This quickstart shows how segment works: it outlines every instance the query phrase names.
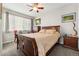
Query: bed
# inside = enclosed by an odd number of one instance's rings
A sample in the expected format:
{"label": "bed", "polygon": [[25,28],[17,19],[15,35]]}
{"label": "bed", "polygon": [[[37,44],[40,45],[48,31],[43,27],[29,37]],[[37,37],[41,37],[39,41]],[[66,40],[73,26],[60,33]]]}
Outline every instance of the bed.
{"label": "bed", "polygon": [[46,26],[42,27],[42,31],[41,29],[40,31],[36,33],[22,34],[17,34],[17,49],[21,50],[25,55],[30,56],[44,56],[49,54],[53,46],[57,43],[59,38],[60,38],[60,26]]}

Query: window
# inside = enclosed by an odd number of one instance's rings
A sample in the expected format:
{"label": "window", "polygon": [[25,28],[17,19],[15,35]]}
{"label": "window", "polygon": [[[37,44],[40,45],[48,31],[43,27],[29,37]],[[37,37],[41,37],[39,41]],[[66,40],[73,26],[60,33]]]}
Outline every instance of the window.
{"label": "window", "polygon": [[15,22],[15,16],[10,14],[7,16],[9,16],[8,21],[9,19],[9,26],[8,24],[9,28],[8,30],[11,31],[15,30],[15,24],[16,20]]}
{"label": "window", "polygon": [[[7,23],[5,23],[5,30],[7,30],[7,31],[14,31],[15,30],[19,31],[19,30],[27,30],[27,31],[31,31],[31,20],[30,19],[26,19],[27,18],[20,17],[12,14],[10,14],[10,13],[8,14],[8,19],[5,14],[5,17],[7,18],[7,21],[6,21],[6,19],[5,19],[5,22],[7,22]],[[6,26],[8,29],[6,29]],[[8,21],[8,22],[7,21]]]}

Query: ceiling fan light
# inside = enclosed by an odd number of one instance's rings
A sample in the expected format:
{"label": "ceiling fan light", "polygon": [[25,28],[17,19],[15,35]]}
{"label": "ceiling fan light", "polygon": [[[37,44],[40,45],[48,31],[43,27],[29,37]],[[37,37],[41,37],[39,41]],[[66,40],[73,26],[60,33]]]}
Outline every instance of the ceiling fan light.
{"label": "ceiling fan light", "polygon": [[37,11],[37,7],[33,7],[33,10]]}

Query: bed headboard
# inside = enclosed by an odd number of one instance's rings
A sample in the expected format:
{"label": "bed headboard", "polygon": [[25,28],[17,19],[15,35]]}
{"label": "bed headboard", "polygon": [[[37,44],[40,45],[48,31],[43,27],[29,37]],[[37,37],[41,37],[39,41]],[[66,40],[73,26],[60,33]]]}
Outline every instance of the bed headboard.
{"label": "bed headboard", "polygon": [[42,29],[50,29],[55,28],[56,30],[56,31],[60,32],[60,26],[58,25],[56,26],[43,26]]}

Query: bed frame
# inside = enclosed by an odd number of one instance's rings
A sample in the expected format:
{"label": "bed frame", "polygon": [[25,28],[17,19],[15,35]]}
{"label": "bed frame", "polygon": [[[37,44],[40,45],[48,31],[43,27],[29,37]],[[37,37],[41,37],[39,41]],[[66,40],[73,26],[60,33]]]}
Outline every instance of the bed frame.
{"label": "bed frame", "polygon": [[[38,48],[36,43],[35,38],[26,37],[21,35],[17,34],[17,49],[21,50],[26,56],[38,56]],[[59,26],[45,26],[41,28],[44,29],[51,29],[53,27],[57,30],[56,31],[60,32],[60,26],[58,25]],[[50,53],[52,48],[46,53],[46,55],[50,55],[48,54]]]}

